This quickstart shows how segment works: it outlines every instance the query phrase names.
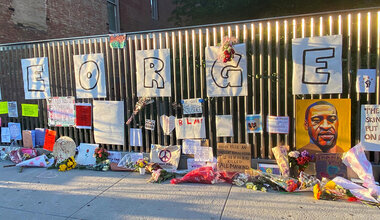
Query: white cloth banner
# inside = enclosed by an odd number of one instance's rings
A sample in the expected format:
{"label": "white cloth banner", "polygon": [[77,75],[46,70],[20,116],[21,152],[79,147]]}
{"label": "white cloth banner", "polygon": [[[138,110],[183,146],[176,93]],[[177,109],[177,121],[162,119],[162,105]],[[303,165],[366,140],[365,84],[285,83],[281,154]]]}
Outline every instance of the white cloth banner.
{"label": "white cloth banner", "polygon": [[204,117],[187,117],[189,118],[185,118],[175,119],[175,123],[176,133],[177,139],[191,139],[202,138],[200,139],[206,138],[205,123]]}
{"label": "white cloth banner", "polygon": [[234,46],[235,54],[232,60],[225,63],[220,59],[221,52],[219,47],[215,46],[210,47],[206,47],[205,51],[206,59],[206,72],[207,94],[208,97],[238,96],[248,96],[247,87],[247,69],[246,52],[246,48],[245,44],[236,44]]}
{"label": "white cloth banner", "polygon": [[361,131],[360,139],[362,146],[368,151],[380,151],[380,130],[379,126],[380,122],[380,105],[362,105],[361,108],[361,126],[360,133]]}
{"label": "white cloth banner", "polygon": [[73,56],[75,72],[76,88],[76,98],[106,98],[106,84],[104,62],[104,57],[102,53],[97,53],[99,54],[95,54],[75,55]]}
{"label": "white cloth banner", "polygon": [[357,92],[362,93],[375,93],[376,85],[376,69],[358,69],[357,73],[356,88]]}
{"label": "white cloth banner", "polygon": [[140,50],[135,52],[136,61],[137,77],[137,97],[171,97],[171,73],[170,64],[171,66],[170,57],[170,49],[157,49],[155,50]]}
{"label": "white cloth banner", "polygon": [[121,101],[101,101],[93,100],[93,108],[94,134],[95,142],[98,143],[107,144],[124,145],[124,103]]}
{"label": "white cloth banner", "polygon": [[305,38],[297,38],[292,40],[293,71],[293,94],[321,94],[342,93],[342,35],[332,35],[334,36],[329,36]]}
{"label": "white cloth banner", "polygon": [[142,139],[142,129],[136,128],[130,128],[130,146],[143,146]]}
{"label": "white cloth banner", "polygon": [[25,99],[44,99],[50,97],[50,84],[49,80],[48,61],[48,57],[42,57],[40,58],[21,59],[22,70],[23,74],[24,87],[25,95]]}
{"label": "white cloth banner", "polygon": [[230,137],[234,135],[233,130],[233,120],[232,115],[217,115],[215,116],[216,120],[216,136],[219,137]]}
{"label": "white cloth banner", "polygon": [[152,144],[151,147],[150,158],[150,162],[157,163],[164,169],[170,171],[176,171],[178,167],[179,162],[181,153],[181,146],[177,145],[171,146],[165,146]]}

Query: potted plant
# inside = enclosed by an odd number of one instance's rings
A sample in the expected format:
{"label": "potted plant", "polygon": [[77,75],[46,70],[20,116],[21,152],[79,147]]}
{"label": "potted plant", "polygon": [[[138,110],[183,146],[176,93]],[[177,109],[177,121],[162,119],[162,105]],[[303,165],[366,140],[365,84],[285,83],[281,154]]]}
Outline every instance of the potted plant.
{"label": "potted plant", "polygon": [[147,166],[148,162],[145,158],[144,159],[140,159],[137,161],[136,162],[136,168],[138,168],[140,175],[144,175],[145,173],[145,167]]}

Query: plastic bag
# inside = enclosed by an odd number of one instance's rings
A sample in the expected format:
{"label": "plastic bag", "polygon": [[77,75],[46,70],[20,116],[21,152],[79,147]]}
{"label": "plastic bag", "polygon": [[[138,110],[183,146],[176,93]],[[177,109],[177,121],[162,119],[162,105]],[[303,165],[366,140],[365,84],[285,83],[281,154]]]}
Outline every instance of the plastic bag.
{"label": "plastic bag", "polygon": [[190,172],[181,178],[172,179],[170,182],[172,184],[176,184],[188,182],[191,183],[213,184],[217,182],[218,175],[219,176],[217,172],[215,172],[213,168],[208,166],[204,166],[206,167],[201,167]]}

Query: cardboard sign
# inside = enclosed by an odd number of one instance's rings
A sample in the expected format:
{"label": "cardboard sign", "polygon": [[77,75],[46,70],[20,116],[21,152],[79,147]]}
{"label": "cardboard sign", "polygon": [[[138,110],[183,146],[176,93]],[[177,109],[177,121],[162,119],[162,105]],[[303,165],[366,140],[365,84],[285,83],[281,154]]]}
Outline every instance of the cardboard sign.
{"label": "cardboard sign", "polygon": [[177,145],[169,146],[164,146],[152,144],[151,146],[150,159],[151,162],[157,163],[164,169],[169,171],[173,171],[177,170],[181,153],[181,146]]}
{"label": "cardboard sign", "polygon": [[18,117],[18,115],[17,102],[15,101],[9,101],[8,104],[8,117]]}
{"label": "cardboard sign", "polygon": [[246,169],[251,169],[251,148],[250,144],[223,143],[218,143],[217,146],[217,164],[218,170],[221,170],[235,172],[243,172],[243,174]]}
{"label": "cardboard sign", "polygon": [[53,151],[54,146],[55,142],[56,135],[56,131],[47,129],[45,133],[45,137],[43,150],[44,149],[49,151]]}
{"label": "cardboard sign", "polygon": [[1,127],[1,142],[4,143],[9,143],[11,142],[10,135],[10,131],[9,127]]}
{"label": "cardboard sign", "polygon": [[20,123],[15,123],[9,122],[8,125],[10,132],[10,139],[13,140],[22,140],[21,127]]}
{"label": "cardboard sign", "polygon": [[376,87],[376,69],[358,69],[356,81],[356,89],[358,93],[375,93]]}
{"label": "cardboard sign", "polygon": [[53,97],[47,99],[48,119],[48,125],[51,126],[63,127],[74,126],[75,124],[75,97]]}
{"label": "cardboard sign", "polygon": [[76,128],[83,129],[91,129],[92,127],[92,108],[90,103],[77,103],[75,104],[76,110]]}
{"label": "cardboard sign", "polygon": [[261,133],[263,131],[262,126],[262,118],[260,114],[257,114],[253,115],[247,115],[246,118],[246,125],[247,133]]}
{"label": "cardboard sign", "polygon": [[39,115],[39,111],[38,104],[21,104],[22,110],[22,116],[29,117],[38,117]]}
{"label": "cardboard sign", "polygon": [[211,97],[236,96],[248,96],[247,69],[246,47],[244,43],[234,45],[235,54],[232,60],[228,62],[224,63],[222,59],[220,59],[220,47],[217,46],[205,47],[206,71],[207,97]]}
{"label": "cardboard sign", "polygon": [[171,97],[171,68],[170,57],[170,49],[156,49],[154,50],[141,50],[135,51],[137,76],[136,80],[137,82],[137,97]]}
{"label": "cardboard sign", "polygon": [[107,98],[106,89],[106,84],[104,62],[104,57],[102,53],[97,54],[93,54],[75,55],[73,56],[75,73],[76,89],[76,98]]}
{"label": "cardboard sign", "polygon": [[150,130],[154,131],[155,127],[155,120],[145,119],[145,128],[146,130]]}
{"label": "cardboard sign", "polygon": [[331,36],[303,38],[297,38],[292,40],[293,73],[293,94],[323,94],[342,93],[342,35],[333,35]]}
{"label": "cardboard sign", "polygon": [[25,96],[25,99],[45,99],[50,97],[50,87],[49,76],[48,57],[41,57],[39,58],[22,59],[21,61],[23,76]]}
{"label": "cardboard sign", "polygon": [[361,119],[360,140],[363,147],[368,151],[380,151],[380,126],[379,128],[380,120],[380,105],[362,105],[361,108]]}
{"label": "cardboard sign", "polygon": [[160,123],[165,135],[170,135],[170,134],[175,127],[175,118],[176,120],[175,116],[171,116],[169,117],[165,115],[162,115],[160,118]]}
{"label": "cardboard sign", "polygon": [[184,115],[189,114],[193,114],[202,113],[202,104],[204,100],[200,98],[195,98],[193,99],[189,99],[181,100],[181,103],[183,107],[183,113]]}
{"label": "cardboard sign", "polygon": [[232,115],[217,115],[215,116],[216,120],[216,136],[219,137],[231,137],[234,135],[233,130],[233,120]]}
{"label": "cardboard sign", "polygon": [[289,117],[285,116],[268,116],[267,119],[267,132],[270,133],[277,133],[288,134],[289,132]]}
{"label": "cardboard sign", "polygon": [[336,176],[340,176],[346,178],[347,178],[347,169],[346,165],[343,164],[342,159],[342,153],[317,153],[316,156],[316,176],[318,179],[322,179],[322,177],[329,178],[327,179],[332,179],[336,177]]}
{"label": "cardboard sign", "polygon": [[177,119],[175,121],[176,133],[177,139],[187,139],[206,138],[205,123],[204,117],[191,117],[187,118],[183,118]]}
{"label": "cardboard sign", "polygon": [[0,102],[0,114],[8,114],[8,102]]}

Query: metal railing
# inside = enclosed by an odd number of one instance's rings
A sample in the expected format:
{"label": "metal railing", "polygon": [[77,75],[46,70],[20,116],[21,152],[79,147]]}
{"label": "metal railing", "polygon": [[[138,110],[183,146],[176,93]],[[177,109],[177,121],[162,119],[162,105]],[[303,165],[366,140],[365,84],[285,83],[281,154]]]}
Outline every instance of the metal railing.
{"label": "metal railing", "polygon": [[[92,53],[103,53],[105,58],[107,90],[107,98],[102,100],[124,100],[126,116],[130,116],[137,100],[136,93],[136,83],[135,50],[170,48],[171,52],[172,86],[172,97],[156,98],[154,102],[138,114],[132,124],[125,127],[125,146],[106,145],[112,150],[149,152],[151,143],[167,145],[182,144],[174,135],[164,136],[158,119],[163,114],[181,117],[183,112],[175,106],[181,99],[194,98],[205,98],[203,115],[205,116],[207,128],[207,135],[210,145],[216,148],[216,143],[221,142],[250,143],[252,147],[252,157],[257,158],[273,159],[271,148],[281,143],[295,147],[295,99],[333,98],[350,98],[352,102],[352,146],[359,141],[360,130],[360,104],[379,104],[380,98],[379,74],[380,52],[380,8],[364,9],[302,15],[217,24],[148,31],[127,33],[127,46],[123,49],[110,49],[108,35],[5,44],[0,45],[0,75],[3,100],[14,101],[21,103],[38,103],[40,107],[39,118],[3,118],[2,123],[21,121],[22,129],[32,129],[38,127],[48,128],[46,100],[25,100],[20,60],[24,58],[39,57],[48,57],[51,89],[51,96],[75,96],[75,87],[73,55]],[[292,67],[291,42],[292,38],[333,35],[343,35],[343,93],[338,95],[292,95]],[[247,45],[248,89],[248,97],[224,97],[206,98],[205,61],[205,47],[217,45],[224,36],[233,36]],[[246,114],[261,114],[264,120],[267,115],[290,116],[290,134],[269,134],[265,132],[258,134],[247,134],[245,126],[245,118]],[[375,94],[358,94],[354,88],[356,72],[358,68],[377,69],[377,86]],[[230,138],[217,138],[215,130],[215,115],[232,114],[234,123],[234,136]],[[156,119],[156,131],[143,130],[144,147],[130,147],[129,142],[129,128],[143,127],[145,119]],[[67,135],[71,137],[77,142],[94,142],[92,130],[80,130],[72,127],[66,128],[51,127],[58,132],[58,136]],[[379,163],[379,153],[368,153],[371,162]],[[91,103],[93,99],[77,99],[77,102],[86,102]]]}

